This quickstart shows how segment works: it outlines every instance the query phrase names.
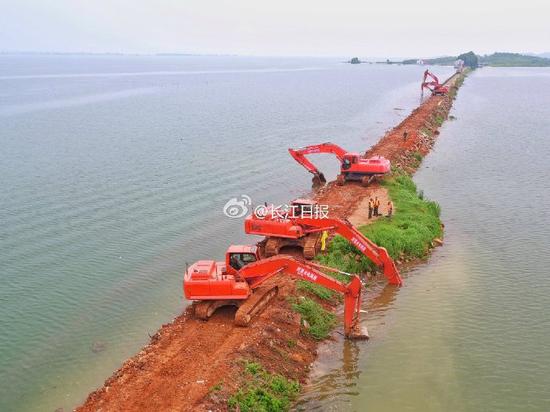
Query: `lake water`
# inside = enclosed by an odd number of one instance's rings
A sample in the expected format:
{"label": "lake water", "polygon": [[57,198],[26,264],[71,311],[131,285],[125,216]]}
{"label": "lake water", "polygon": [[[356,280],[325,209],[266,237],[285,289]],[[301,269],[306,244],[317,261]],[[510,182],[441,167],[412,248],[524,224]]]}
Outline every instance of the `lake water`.
{"label": "lake water", "polygon": [[[288,156],[287,148],[331,140],[350,150],[363,150],[377,141],[384,131],[402,120],[419,102],[420,66],[346,65],[334,60],[218,57],[58,56],[0,56],[0,325],[0,411],[48,411],[73,407],[149,340],[158,327],[180,313],[186,304],[180,290],[185,263],[202,258],[221,258],[228,244],[256,241],[243,235],[242,220],[226,218],[221,212],[226,200],[246,194],[255,202],[283,202],[308,192],[311,176]],[[515,253],[508,258],[524,271],[513,273],[511,282],[526,282],[528,301],[520,300],[522,308],[543,298],[544,271],[536,271],[537,282],[525,274],[528,267],[544,268],[532,253],[516,253],[521,245],[501,239],[497,243],[497,253],[507,247]],[[522,219],[533,223],[541,208],[522,205],[520,218],[506,217],[517,224]],[[399,295],[398,305],[407,305],[416,283],[430,276],[417,276]],[[449,228],[449,244],[440,253],[455,259],[466,256],[453,252],[453,221],[445,215]],[[388,334],[388,342],[363,354],[384,364],[383,350],[392,342]],[[323,155],[317,163],[334,178],[338,163]],[[525,169],[516,169],[506,185],[514,184],[519,174],[528,186],[536,183]],[[454,198],[441,192],[446,185],[434,180],[429,191],[434,198]],[[464,137],[457,129],[455,139],[484,143],[485,132]],[[535,138],[540,129],[520,130],[521,141]],[[497,132],[508,131],[509,116],[504,112],[503,124],[491,125]],[[481,110],[487,95],[469,88]],[[468,127],[466,116],[448,127],[447,136],[456,127]],[[499,335],[500,345],[519,334],[510,332]],[[541,154],[541,142],[531,140],[531,151]],[[450,68],[434,69],[442,79],[451,74]],[[408,321],[396,322],[395,336]],[[526,97],[522,107],[534,107],[533,101]],[[540,80],[519,78],[531,86]],[[484,251],[487,260],[501,255]],[[480,310],[491,295],[479,299]],[[537,165],[530,162],[524,166],[532,170]],[[372,398],[367,387],[362,396]],[[482,282],[473,273],[471,281]],[[395,313],[405,317],[407,309]]]}
{"label": "lake water", "polygon": [[373,339],[365,344],[337,342],[323,346],[321,353],[336,361],[320,361],[315,365],[314,378],[298,405],[301,410],[405,411],[550,411],[550,225],[550,70],[534,68],[484,68],[471,75],[460,90],[452,113],[457,120],[446,122],[433,152],[425,160],[415,180],[426,196],[439,202],[442,207],[442,219],[446,225],[445,246],[435,251],[428,264],[415,268],[406,279],[405,286],[395,294],[390,293],[369,305],[368,322]]}

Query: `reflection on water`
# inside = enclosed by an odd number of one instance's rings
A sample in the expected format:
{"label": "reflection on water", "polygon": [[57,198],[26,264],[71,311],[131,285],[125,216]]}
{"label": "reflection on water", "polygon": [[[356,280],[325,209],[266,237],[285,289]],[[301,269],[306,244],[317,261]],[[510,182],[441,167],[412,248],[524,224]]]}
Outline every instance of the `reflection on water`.
{"label": "reflection on water", "polygon": [[[351,397],[360,395],[360,388],[356,385],[361,373],[360,364],[361,352],[367,350],[371,343],[367,341],[354,341],[344,339],[341,331],[336,330],[330,341],[321,343],[318,351],[319,355],[313,366],[310,378],[312,382],[306,387],[304,392],[296,406],[296,410],[340,410],[349,408]],[[369,334],[379,340],[386,329],[384,325],[387,319],[385,313],[391,307],[399,292],[399,288],[388,284],[384,281],[380,281],[369,286],[369,292],[363,302],[362,309],[367,313],[363,313],[361,318],[362,326],[368,326]],[[403,277],[407,281],[407,274],[402,272]]]}
{"label": "reflection on water", "polygon": [[[349,366],[342,355],[342,341],[323,345],[322,358],[315,367],[312,381],[298,405],[298,409],[373,411],[515,411],[519,410],[546,411],[550,404],[550,279],[549,275],[550,189],[548,157],[550,153],[550,94],[539,91],[550,90],[550,69],[504,69],[484,68],[469,77],[461,90],[452,113],[458,120],[446,122],[432,154],[428,156],[415,179],[426,195],[440,203],[446,228],[444,247],[436,249],[428,264],[419,266],[410,273],[404,285],[384,310],[370,311],[368,318],[371,341],[362,345]],[[359,371],[350,377],[337,369]]]}

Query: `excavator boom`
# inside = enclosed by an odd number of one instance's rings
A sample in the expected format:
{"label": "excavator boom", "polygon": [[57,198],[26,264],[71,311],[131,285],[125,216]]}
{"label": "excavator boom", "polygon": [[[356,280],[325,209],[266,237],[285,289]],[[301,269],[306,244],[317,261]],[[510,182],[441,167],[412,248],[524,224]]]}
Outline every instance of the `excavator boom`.
{"label": "excavator boom", "polygon": [[345,238],[358,249],[377,266],[382,268],[383,272],[390,284],[401,286],[403,282],[395,264],[385,248],[377,245],[365,236],[347,220],[329,218],[299,217],[292,219],[293,223],[302,226],[305,232],[324,230],[333,230]]}
{"label": "excavator boom", "polygon": [[[421,92],[426,88],[432,92],[432,94],[445,94],[448,92],[448,88],[440,83],[438,77],[434,74],[427,70],[424,73],[423,80],[421,86]],[[432,80],[427,81],[429,77]]]}
{"label": "excavator boom", "polygon": [[426,81],[428,77],[432,79],[432,81],[439,85],[439,80],[437,76],[429,71],[430,70],[427,70],[424,72],[423,83],[426,83]]}
{"label": "excavator boom", "polygon": [[[237,276],[247,281],[252,289],[256,288],[267,280],[279,273],[285,273],[293,277],[323,286],[327,288],[344,294],[344,330],[346,338],[359,339],[367,339],[368,335],[360,332],[359,318],[361,301],[361,293],[362,283],[357,275],[350,275],[350,282],[345,284],[323,273],[314,265],[299,261],[290,256],[284,255],[280,255],[264,259],[248,265],[241,269]],[[344,273],[328,267],[322,268],[335,272]]]}
{"label": "excavator boom", "polygon": [[327,153],[334,154],[341,163],[346,152],[346,151],[337,145],[329,142],[308,146],[296,149],[288,148],[289,152],[294,159],[303,166],[311,173],[314,175],[314,179],[317,178],[321,182],[325,184],[326,180],[324,176],[311,161],[309,161],[305,156],[310,154]]}
{"label": "excavator boom", "polygon": [[[245,233],[268,237],[266,251],[272,241],[279,239],[307,239],[323,231],[334,231],[346,239],[358,249],[377,266],[381,268],[389,283],[393,285],[401,286],[403,282],[395,263],[385,248],[377,245],[365,236],[347,220],[343,219],[299,215],[293,216],[287,216],[283,219],[264,217],[260,218],[253,214],[245,218]],[[319,250],[313,250],[311,254],[307,254],[304,246],[304,256],[308,259],[312,259]],[[279,248],[273,251],[269,251],[268,256],[277,255]],[[316,242],[317,237],[311,240]]]}

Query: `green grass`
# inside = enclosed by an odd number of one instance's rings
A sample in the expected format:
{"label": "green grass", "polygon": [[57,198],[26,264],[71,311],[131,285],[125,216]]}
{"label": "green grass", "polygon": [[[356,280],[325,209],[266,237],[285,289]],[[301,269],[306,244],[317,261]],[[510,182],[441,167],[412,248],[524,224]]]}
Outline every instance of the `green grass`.
{"label": "green grass", "polygon": [[456,97],[458,89],[461,87],[464,82],[465,78],[468,74],[470,70],[471,69],[466,68],[463,73],[459,76],[455,82],[454,86],[450,88],[449,96],[454,100]]}
{"label": "green grass", "polygon": [[422,133],[426,136],[431,137],[433,134],[432,130],[427,128],[428,127],[422,127],[421,132]]}
{"label": "green grass", "polygon": [[297,282],[296,289],[301,292],[305,292],[314,295],[323,300],[330,301],[335,298],[335,292],[320,285],[301,280]]}
{"label": "green grass", "polygon": [[223,381],[221,381],[215,385],[212,386],[209,390],[209,392],[214,392],[221,391],[223,388]]}
{"label": "green grass", "polygon": [[[433,239],[442,236],[439,205],[435,202],[421,198],[415,184],[409,175],[396,171],[393,176],[382,181],[383,185],[388,189],[389,195],[394,204],[394,214],[392,218],[381,218],[369,225],[362,226],[358,229],[375,243],[386,248],[391,256],[395,259],[405,256],[419,258],[426,256]],[[318,260],[323,264],[334,267],[347,272],[360,273],[373,270],[375,266],[344,238],[338,236],[328,245],[328,254],[318,256]]]}
{"label": "green grass", "polygon": [[[329,301],[338,300],[342,300],[343,296],[336,292],[317,284],[302,280],[298,280],[296,286],[297,291],[308,293],[317,297],[322,300]],[[339,281],[343,283],[349,283],[349,277],[344,274],[327,270],[320,270],[328,276],[329,276],[334,278]]]}
{"label": "green grass", "polygon": [[412,165],[414,168],[418,168],[420,165],[422,161],[423,157],[421,153],[417,151],[416,151],[412,153],[413,161],[412,160]]}
{"label": "green grass", "polygon": [[292,303],[291,306],[293,310],[301,314],[302,317],[309,325],[305,332],[315,339],[320,340],[325,339],[330,333],[336,322],[336,316],[332,313],[324,309],[320,304],[309,298],[303,298]]}
{"label": "green grass", "polygon": [[287,411],[290,407],[291,403],[296,397],[300,390],[300,386],[298,382],[286,378],[281,375],[269,373],[259,363],[244,361],[244,372],[246,375],[246,384],[228,399],[228,406],[230,410],[239,410],[242,412],[270,412]]}

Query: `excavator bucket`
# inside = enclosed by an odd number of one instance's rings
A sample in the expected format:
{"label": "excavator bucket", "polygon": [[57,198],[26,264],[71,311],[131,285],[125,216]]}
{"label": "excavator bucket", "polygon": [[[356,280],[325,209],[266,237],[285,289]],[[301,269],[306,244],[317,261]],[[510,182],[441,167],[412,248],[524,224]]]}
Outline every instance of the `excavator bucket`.
{"label": "excavator bucket", "polygon": [[346,336],[346,338],[353,340],[367,340],[370,338],[366,327],[361,327],[360,325],[356,325]]}
{"label": "excavator bucket", "polygon": [[324,184],[326,183],[326,179],[323,173],[318,173],[317,175],[316,173],[312,179],[313,186],[314,185],[319,185]]}

